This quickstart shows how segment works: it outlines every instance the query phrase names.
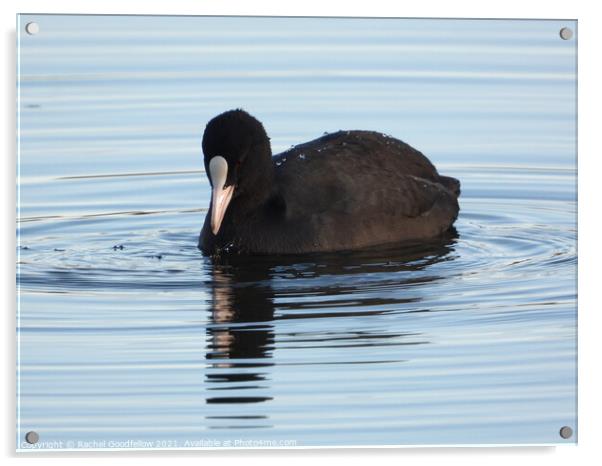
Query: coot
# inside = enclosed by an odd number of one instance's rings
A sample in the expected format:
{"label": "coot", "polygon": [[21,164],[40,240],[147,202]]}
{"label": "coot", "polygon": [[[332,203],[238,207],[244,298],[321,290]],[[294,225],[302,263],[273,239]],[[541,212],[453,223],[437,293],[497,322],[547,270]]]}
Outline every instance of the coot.
{"label": "coot", "polygon": [[227,253],[250,254],[294,254],[346,250],[401,242],[431,239],[450,229],[459,212],[460,182],[454,178],[442,176],[425,156],[400,140],[374,131],[339,131],[296,146],[273,157],[269,139],[261,123],[244,110],[236,109],[218,115],[207,124],[202,141],[205,169],[212,187],[212,198],[199,239],[199,247],[205,255],[218,255]]}

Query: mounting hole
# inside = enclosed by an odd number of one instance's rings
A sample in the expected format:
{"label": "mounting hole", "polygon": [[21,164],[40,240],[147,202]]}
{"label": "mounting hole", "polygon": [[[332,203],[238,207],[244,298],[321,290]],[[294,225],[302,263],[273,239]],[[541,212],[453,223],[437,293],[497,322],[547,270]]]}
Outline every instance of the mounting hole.
{"label": "mounting hole", "polygon": [[560,436],[564,439],[569,439],[573,434],[573,430],[571,427],[567,426],[563,426],[560,430],[559,432]]}
{"label": "mounting hole", "polygon": [[560,37],[564,40],[570,40],[573,36],[573,32],[570,28],[566,27],[563,27],[559,32]]}
{"label": "mounting hole", "polygon": [[39,441],[39,437],[38,433],[34,431],[29,431],[25,436],[25,440],[30,444],[35,444]]}
{"label": "mounting hole", "polygon": [[38,23],[34,22],[28,22],[25,27],[25,31],[30,35],[34,35],[39,33],[40,28]]}

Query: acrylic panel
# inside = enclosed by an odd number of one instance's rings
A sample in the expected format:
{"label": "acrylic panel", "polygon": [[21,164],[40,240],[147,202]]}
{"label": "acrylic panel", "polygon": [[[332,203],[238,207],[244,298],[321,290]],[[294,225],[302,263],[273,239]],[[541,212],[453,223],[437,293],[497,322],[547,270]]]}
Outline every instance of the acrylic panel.
{"label": "acrylic panel", "polygon": [[[17,450],[42,450],[445,445],[529,445],[575,443],[577,438],[576,139],[577,21],[546,20],[25,15],[17,16],[18,101],[17,246]],[[339,131],[368,130],[404,141],[427,156],[441,173],[461,180],[460,211],[453,228],[437,240],[310,254],[272,254],[222,262],[202,255],[196,246],[212,195],[203,160],[202,139],[207,122],[223,111],[243,108],[262,122],[274,153]],[[307,184],[319,180],[320,172],[309,172]],[[370,227],[358,220],[347,232]]]}

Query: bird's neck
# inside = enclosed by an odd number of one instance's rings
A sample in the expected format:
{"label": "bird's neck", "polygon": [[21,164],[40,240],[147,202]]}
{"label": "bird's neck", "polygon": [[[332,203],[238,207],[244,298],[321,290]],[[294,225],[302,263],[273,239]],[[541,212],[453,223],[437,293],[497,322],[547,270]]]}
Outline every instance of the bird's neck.
{"label": "bird's neck", "polygon": [[249,162],[252,162],[252,169],[249,169],[247,173],[240,175],[246,181],[241,185],[239,195],[231,202],[236,205],[237,210],[241,210],[251,212],[263,206],[274,195],[274,165],[269,141],[255,146],[255,153],[249,155]]}

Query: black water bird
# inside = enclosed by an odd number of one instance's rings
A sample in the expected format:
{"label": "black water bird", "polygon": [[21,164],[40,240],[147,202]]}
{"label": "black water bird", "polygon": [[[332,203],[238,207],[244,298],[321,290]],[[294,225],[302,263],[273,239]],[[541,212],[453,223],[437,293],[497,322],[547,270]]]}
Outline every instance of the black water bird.
{"label": "black water bird", "polygon": [[212,198],[199,239],[199,247],[206,256],[233,253],[251,255],[296,254],[357,249],[372,246],[431,239],[443,234],[451,228],[459,212],[460,183],[457,179],[440,175],[430,161],[421,153],[398,139],[373,131],[339,131],[296,146],[272,157],[270,141],[261,123],[245,111],[238,109],[220,114],[207,123],[202,142],[205,168],[212,187]]}

